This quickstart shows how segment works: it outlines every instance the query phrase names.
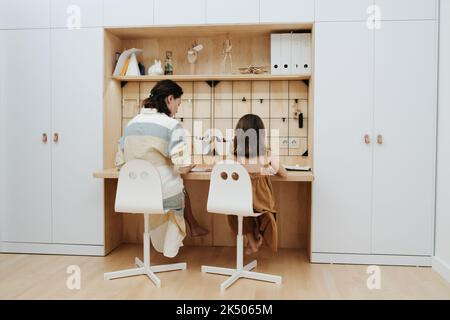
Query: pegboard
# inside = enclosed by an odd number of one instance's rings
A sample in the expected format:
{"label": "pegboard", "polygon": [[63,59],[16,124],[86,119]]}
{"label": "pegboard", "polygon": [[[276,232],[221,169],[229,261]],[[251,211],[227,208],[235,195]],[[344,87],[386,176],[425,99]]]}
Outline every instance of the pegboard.
{"label": "pegboard", "polygon": [[[197,150],[193,147],[195,139],[204,138],[194,134],[194,121],[202,122],[202,130],[205,134],[210,129],[218,129],[226,137],[226,129],[234,129],[239,119],[245,114],[252,113],[261,117],[266,128],[267,138],[267,145],[269,149],[275,146],[271,134],[271,129],[278,129],[279,137],[279,154],[283,163],[304,165],[309,155],[310,142],[309,131],[309,117],[310,112],[309,89],[309,82],[301,80],[271,81],[220,81],[214,87],[203,81],[183,82],[177,82],[183,89],[182,103],[175,118],[179,120],[183,127],[190,133],[188,140],[191,145],[192,155],[199,155],[207,151],[211,154],[213,150]],[[142,101],[148,97],[151,90],[157,82],[128,82],[122,89],[122,131],[130,120],[138,114]],[[295,111],[303,116],[301,122]],[[205,140],[205,145],[209,142]]]}

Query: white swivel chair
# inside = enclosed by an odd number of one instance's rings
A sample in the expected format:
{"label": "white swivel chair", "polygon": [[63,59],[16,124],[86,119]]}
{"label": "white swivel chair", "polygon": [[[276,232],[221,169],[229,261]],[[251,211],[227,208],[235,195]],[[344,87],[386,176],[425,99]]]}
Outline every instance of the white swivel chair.
{"label": "white swivel chair", "polygon": [[220,287],[222,292],[240,278],[245,278],[270,282],[281,284],[282,277],[274,275],[251,272],[257,265],[256,259],[243,267],[243,217],[256,217],[261,215],[253,212],[252,186],[250,177],[246,169],[240,164],[230,161],[225,161],[214,166],[212,170],[207,207],[208,212],[229,215],[237,215],[238,219],[237,252],[237,264],[236,269],[232,269],[206,266],[202,266],[202,273],[211,273],[232,276],[223,282]]}
{"label": "white swivel chair", "polygon": [[150,241],[149,224],[150,214],[166,214],[163,208],[163,200],[161,178],[156,168],[150,162],[143,160],[133,160],[126,163],[120,170],[117,190],[115,204],[115,211],[126,213],[138,213],[144,215],[143,254],[144,262],[136,257],[135,262],[137,268],[107,273],[103,274],[106,280],[139,275],[147,275],[155,284],[159,288],[161,285],[161,281],[154,273],[177,270],[185,270],[187,266],[186,263],[181,263],[156,266],[150,266]]}

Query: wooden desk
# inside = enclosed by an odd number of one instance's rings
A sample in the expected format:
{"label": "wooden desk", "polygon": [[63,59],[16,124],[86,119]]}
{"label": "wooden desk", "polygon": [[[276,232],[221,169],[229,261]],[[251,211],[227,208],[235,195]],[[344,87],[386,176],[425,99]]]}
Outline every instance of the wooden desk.
{"label": "wooden desk", "polygon": [[[283,178],[276,176],[272,176],[271,179],[273,181],[282,181],[289,182],[287,181],[298,182],[312,182],[314,179],[312,172],[297,172],[291,171],[287,173],[289,177]],[[182,175],[183,180],[204,181],[210,181],[210,172],[192,172],[187,174]],[[111,169],[106,169],[95,173],[92,175],[96,178],[109,179],[118,179],[119,171],[115,168]]]}
{"label": "wooden desk", "polygon": [[[311,183],[314,179],[312,172],[290,172],[287,178],[272,176],[277,213],[279,244],[279,248],[294,248],[305,249],[310,253],[310,228],[311,206]],[[189,194],[193,212],[199,223],[211,231],[208,235],[203,237],[191,238],[189,234],[184,241],[184,245],[207,246],[235,246],[235,239],[228,225],[226,216],[207,213],[206,207],[210,176],[210,172],[196,172],[183,175],[184,185]],[[115,213],[114,209],[115,197],[119,173],[118,169],[106,169],[93,174],[95,178],[104,179],[105,191],[104,195],[105,205],[105,254],[107,254],[123,243],[142,243],[143,220],[141,215]]]}

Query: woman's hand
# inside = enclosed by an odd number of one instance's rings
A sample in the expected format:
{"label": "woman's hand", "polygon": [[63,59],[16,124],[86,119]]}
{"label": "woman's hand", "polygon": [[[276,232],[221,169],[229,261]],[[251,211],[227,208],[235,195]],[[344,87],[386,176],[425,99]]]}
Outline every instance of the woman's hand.
{"label": "woman's hand", "polygon": [[195,165],[194,163],[193,165],[182,167],[179,168],[178,171],[180,174],[186,174],[190,172],[193,167],[194,169]]}

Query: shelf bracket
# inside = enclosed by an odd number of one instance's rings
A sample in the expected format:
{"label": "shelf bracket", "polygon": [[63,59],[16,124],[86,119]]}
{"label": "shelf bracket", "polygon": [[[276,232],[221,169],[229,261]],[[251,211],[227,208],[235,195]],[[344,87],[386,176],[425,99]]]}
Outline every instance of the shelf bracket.
{"label": "shelf bracket", "polygon": [[220,81],[211,80],[209,81],[205,81],[211,88],[215,88],[217,85],[218,83],[219,85]]}

